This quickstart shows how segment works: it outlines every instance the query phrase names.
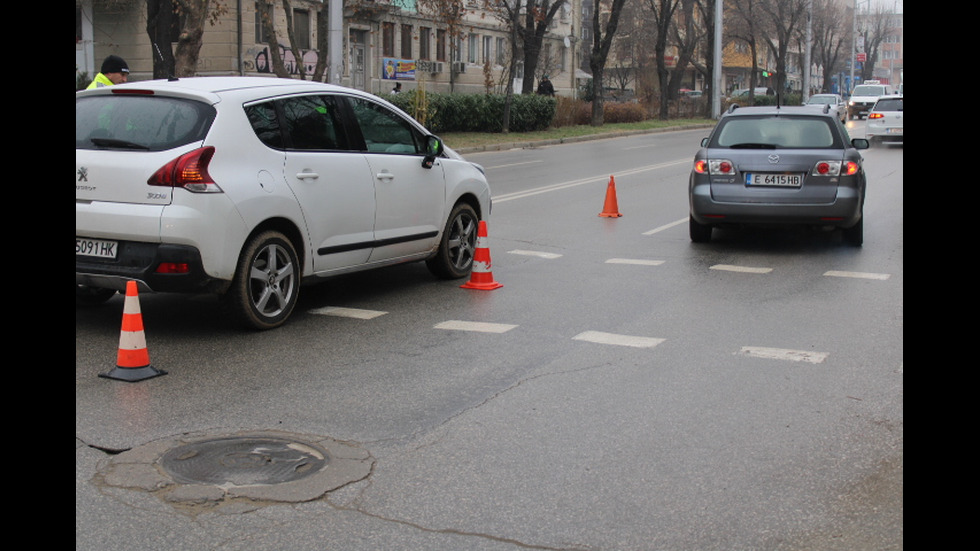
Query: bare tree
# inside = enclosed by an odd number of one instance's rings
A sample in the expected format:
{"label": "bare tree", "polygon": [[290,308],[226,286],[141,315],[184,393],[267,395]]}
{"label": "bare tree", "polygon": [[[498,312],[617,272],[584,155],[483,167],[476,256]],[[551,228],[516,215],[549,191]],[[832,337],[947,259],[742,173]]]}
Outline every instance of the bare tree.
{"label": "bare tree", "polygon": [[781,98],[786,90],[786,73],[789,50],[800,27],[804,23],[807,10],[806,0],[763,0],[759,5],[759,11],[762,15],[768,30],[762,37],[775,58],[776,90],[777,97]]}
{"label": "bare tree", "polygon": [[[214,25],[219,17],[227,12],[226,0],[146,0],[147,12],[147,31],[153,50],[154,78],[195,76],[206,23]],[[171,30],[175,20],[180,22],[176,50],[171,50],[172,46]]]}
{"label": "bare tree", "polygon": [[822,67],[822,92],[829,92],[833,76],[838,70],[844,69],[844,61],[849,51],[850,39],[850,26],[846,24],[843,11],[839,9],[835,0],[815,0],[814,5],[813,30],[814,41],[813,48],[813,60]]}
{"label": "bare tree", "polygon": [[884,43],[893,27],[891,19],[891,14],[883,5],[877,5],[874,10],[866,16],[859,19],[860,23],[859,33],[863,39],[864,51],[868,56],[862,67],[861,76],[863,80],[873,79],[874,69],[878,59],[880,46]]}
{"label": "bare tree", "polygon": [[[610,50],[616,31],[625,0],[610,0],[609,9],[605,14],[602,9],[603,2],[596,0],[593,13],[592,28],[593,43],[589,59],[590,67],[593,77],[593,86],[597,87],[592,104],[591,121],[591,126],[602,126],[604,117],[603,106],[603,74]],[[605,28],[603,28],[603,19],[605,19]]]}
{"label": "bare tree", "polygon": [[676,10],[679,4],[679,0],[648,0],[653,20],[653,29],[655,33],[654,44],[657,77],[660,101],[659,119],[664,120],[668,119],[669,96],[669,71],[667,67],[665,58],[669,39],[669,30]]}

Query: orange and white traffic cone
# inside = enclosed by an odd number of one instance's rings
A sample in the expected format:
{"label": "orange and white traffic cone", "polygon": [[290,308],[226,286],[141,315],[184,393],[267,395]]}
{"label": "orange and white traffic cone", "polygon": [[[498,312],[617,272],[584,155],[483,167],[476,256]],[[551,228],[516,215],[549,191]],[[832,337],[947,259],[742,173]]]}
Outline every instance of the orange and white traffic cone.
{"label": "orange and white traffic cone", "polygon": [[491,290],[504,286],[494,280],[491,269],[491,259],[488,244],[488,238],[486,222],[481,220],[478,229],[476,249],[474,253],[473,265],[470,281],[460,287],[462,288],[484,290]]}
{"label": "orange and white traffic cone", "polygon": [[622,215],[618,209],[618,203],[616,195],[614,177],[611,175],[608,183],[603,211],[598,215],[601,217],[621,217]]}
{"label": "orange and white traffic cone", "polygon": [[109,372],[98,376],[106,378],[134,382],[166,374],[166,371],[158,370],[150,365],[136,285],[135,281],[128,281],[127,285],[117,359],[117,366]]}

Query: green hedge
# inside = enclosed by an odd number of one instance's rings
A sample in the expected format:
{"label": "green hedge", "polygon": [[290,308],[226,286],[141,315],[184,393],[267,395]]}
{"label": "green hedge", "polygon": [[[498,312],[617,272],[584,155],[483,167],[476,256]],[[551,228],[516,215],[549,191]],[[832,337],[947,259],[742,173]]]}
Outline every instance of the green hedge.
{"label": "green hedge", "polygon": [[[427,92],[422,97],[417,89],[400,94],[384,96],[385,98],[421,122],[433,133],[456,132],[502,132],[503,114],[506,96],[498,94],[443,94]],[[511,106],[509,132],[525,132],[548,129],[555,115],[557,102],[554,97],[514,94]]]}

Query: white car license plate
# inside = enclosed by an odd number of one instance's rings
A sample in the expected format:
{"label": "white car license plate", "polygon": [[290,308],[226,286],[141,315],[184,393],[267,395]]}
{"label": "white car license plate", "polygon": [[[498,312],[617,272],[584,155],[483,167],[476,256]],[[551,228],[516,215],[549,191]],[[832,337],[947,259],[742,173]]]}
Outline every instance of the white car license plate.
{"label": "white car license plate", "polygon": [[76,237],[76,256],[86,256],[115,259],[118,251],[118,243],[114,241],[110,241]]}
{"label": "white car license plate", "polygon": [[751,186],[769,186],[792,187],[801,187],[803,180],[803,174],[787,174],[765,173],[748,173],[746,176],[746,185]]}
{"label": "white car license plate", "polygon": [[903,128],[898,128],[892,127],[894,128],[888,128],[885,133],[892,134],[903,134]]}

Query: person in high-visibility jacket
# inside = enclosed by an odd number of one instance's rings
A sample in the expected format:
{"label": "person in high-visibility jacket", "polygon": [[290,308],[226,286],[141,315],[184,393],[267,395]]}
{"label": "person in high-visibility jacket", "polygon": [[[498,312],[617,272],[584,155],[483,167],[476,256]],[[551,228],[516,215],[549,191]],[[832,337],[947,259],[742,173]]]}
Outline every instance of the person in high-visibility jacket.
{"label": "person in high-visibility jacket", "polygon": [[95,79],[87,86],[87,90],[106,86],[110,86],[127,82],[128,78],[129,70],[127,63],[120,57],[115,55],[110,55],[104,59],[102,64],[100,73],[96,75]]}

